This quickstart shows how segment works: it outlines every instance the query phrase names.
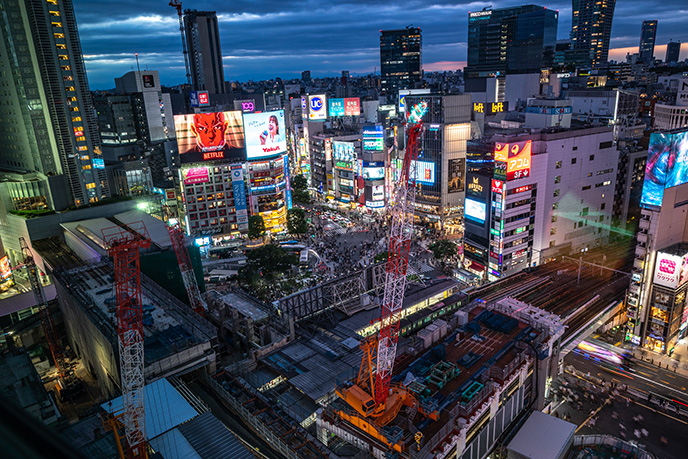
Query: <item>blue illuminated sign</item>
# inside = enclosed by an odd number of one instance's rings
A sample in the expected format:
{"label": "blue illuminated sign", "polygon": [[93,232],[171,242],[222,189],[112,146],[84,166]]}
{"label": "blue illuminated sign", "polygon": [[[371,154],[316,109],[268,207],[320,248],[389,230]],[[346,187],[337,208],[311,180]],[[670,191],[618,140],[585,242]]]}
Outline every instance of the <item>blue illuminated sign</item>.
{"label": "blue illuminated sign", "polygon": [[315,96],[310,99],[310,108],[315,111],[319,111],[323,106],[323,102],[321,98],[319,96]]}

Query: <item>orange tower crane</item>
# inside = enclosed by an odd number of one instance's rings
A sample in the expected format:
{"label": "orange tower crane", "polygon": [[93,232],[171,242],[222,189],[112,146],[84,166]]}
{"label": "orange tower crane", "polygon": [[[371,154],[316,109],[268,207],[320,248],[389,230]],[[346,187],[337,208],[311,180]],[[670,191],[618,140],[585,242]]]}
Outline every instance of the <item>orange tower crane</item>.
{"label": "orange tower crane", "polygon": [[147,459],[147,443],[145,434],[144,373],[144,355],[143,318],[141,294],[141,279],[139,250],[150,246],[151,242],[147,231],[143,222],[134,222],[125,228],[118,226],[102,229],[103,240],[114,263],[115,279],[115,288],[117,303],[117,330],[119,341],[119,352],[123,405],[121,420],[125,430],[126,446],[126,457],[130,459]]}
{"label": "orange tower crane", "polygon": [[418,152],[419,137],[422,131],[421,119],[427,110],[427,103],[423,101],[411,108],[408,116],[407,133],[407,146],[397,188],[390,212],[391,216],[388,257],[379,332],[377,336],[373,335],[361,344],[364,355],[356,382],[335,388],[338,395],[359,414],[341,410],[339,415],[368,433],[384,441],[391,447],[399,450],[400,445],[390,443],[381,432],[383,427],[395,418],[402,406],[414,407],[422,414],[434,419],[438,417],[438,412],[426,413],[418,406],[418,402],[414,395],[399,386],[392,386],[391,381],[397,345],[399,326],[407,277],[408,259],[413,230],[413,216],[415,201],[416,175],[415,168]]}

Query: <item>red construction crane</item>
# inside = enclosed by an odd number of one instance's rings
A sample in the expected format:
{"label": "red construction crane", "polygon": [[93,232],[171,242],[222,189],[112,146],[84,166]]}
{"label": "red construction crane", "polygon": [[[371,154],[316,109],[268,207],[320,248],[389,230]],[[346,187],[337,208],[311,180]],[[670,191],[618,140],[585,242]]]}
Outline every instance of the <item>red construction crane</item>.
{"label": "red construction crane", "polygon": [[178,0],[170,0],[169,6],[176,8],[179,19],[180,32],[182,41],[182,46],[185,63],[186,75],[187,83],[190,87],[191,83],[191,76],[189,60],[187,47],[186,43],[184,26],[183,22],[182,7],[182,2]]}
{"label": "red construction crane", "polygon": [[144,344],[142,316],[140,261],[139,250],[150,246],[151,242],[147,231],[143,222],[134,222],[125,228],[118,226],[102,229],[103,240],[114,263],[115,277],[115,288],[117,303],[117,330],[119,341],[119,351],[123,404],[121,420],[125,430],[127,458],[147,458],[147,446],[145,433],[144,374]]}
{"label": "red construction crane", "polygon": [[40,278],[40,274],[34,259],[32,252],[24,238],[20,236],[19,241],[24,260],[23,266],[27,268],[28,276],[31,286],[39,311],[42,323],[50,351],[58,373],[58,381],[56,387],[58,396],[61,400],[77,394],[83,387],[80,381],[66,362],[59,337],[56,331],[53,318],[49,310]]}
{"label": "red construction crane", "polygon": [[177,219],[172,214],[168,206],[163,206],[163,213],[170,239],[177,258],[183,281],[189,300],[190,306],[194,311],[203,316],[205,315],[205,310],[198,285],[185,241],[184,234]]}
{"label": "red construction crane", "polygon": [[436,420],[438,412],[426,413],[419,407],[416,397],[402,387],[390,385],[397,346],[399,326],[407,277],[408,259],[413,230],[413,216],[415,201],[416,175],[415,168],[418,152],[418,140],[422,129],[421,118],[427,110],[427,105],[424,101],[411,108],[408,118],[407,133],[407,146],[397,188],[390,212],[391,218],[389,240],[389,248],[379,332],[377,336],[373,335],[361,344],[364,354],[357,380],[336,388],[337,394],[362,416],[343,410],[337,411],[340,416],[396,449],[401,448],[385,436],[382,428],[394,419],[403,405],[412,407],[422,414]]}

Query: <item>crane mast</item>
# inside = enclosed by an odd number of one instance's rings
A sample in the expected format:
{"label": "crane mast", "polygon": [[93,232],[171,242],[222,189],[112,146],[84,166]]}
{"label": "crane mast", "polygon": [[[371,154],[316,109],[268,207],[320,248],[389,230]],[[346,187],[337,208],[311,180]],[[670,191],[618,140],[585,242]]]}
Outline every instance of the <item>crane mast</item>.
{"label": "crane mast", "polygon": [[179,0],[170,0],[169,6],[176,8],[179,20],[180,32],[181,36],[183,53],[185,62],[186,77],[188,86],[191,86],[191,76],[189,60],[188,53],[185,36],[182,11],[182,2]]}
{"label": "crane mast", "polygon": [[118,226],[102,229],[103,239],[113,260],[115,273],[115,288],[117,303],[117,325],[123,404],[122,424],[124,425],[127,445],[126,454],[128,458],[147,458],[145,430],[144,378],[143,325],[142,319],[141,280],[139,249],[149,247],[151,242],[143,222],[136,222],[128,225],[128,230]]}
{"label": "crane mast", "polygon": [[186,245],[184,239],[184,234],[180,226],[178,221],[172,223],[171,213],[168,206],[164,206],[164,212],[167,230],[177,258],[183,281],[189,300],[191,308],[197,313],[201,315],[205,315],[205,310],[196,278]]}
{"label": "crane mast", "polygon": [[339,396],[353,411],[346,408],[334,408],[338,416],[387,444],[391,448],[401,452],[402,445],[394,438],[385,433],[385,426],[395,418],[403,405],[435,421],[439,418],[438,410],[420,404],[415,394],[400,385],[391,383],[405,289],[409,252],[413,234],[413,216],[415,200],[416,175],[415,168],[418,152],[419,137],[422,130],[421,120],[427,108],[427,103],[422,101],[409,112],[407,128],[407,146],[390,212],[390,223],[389,246],[379,333],[371,336],[360,344],[364,354],[358,376],[355,380],[336,384],[335,391]]}
{"label": "crane mast", "polygon": [[384,405],[387,400],[396,352],[399,324],[407,278],[408,257],[413,233],[413,215],[415,200],[415,186],[416,182],[415,165],[418,154],[418,137],[422,129],[422,124],[416,123],[408,127],[408,143],[391,212],[388,259],[386,272],[378,342],[374,397],[376,405]]}

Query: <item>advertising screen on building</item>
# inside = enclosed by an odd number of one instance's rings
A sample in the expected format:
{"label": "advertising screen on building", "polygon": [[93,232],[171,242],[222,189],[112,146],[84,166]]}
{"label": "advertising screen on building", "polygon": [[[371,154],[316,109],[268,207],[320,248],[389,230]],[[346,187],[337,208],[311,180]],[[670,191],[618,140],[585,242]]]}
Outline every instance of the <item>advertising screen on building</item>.
{"label": "advertising screen on building", "polygon": [[372,200],[375,201],[383,201],[385,196],[384,193],[384,185],[374,185],[372,188]]}
{"label": "advertising screen on building", "polygon": [[465,159],[450,159],[448,162],[448,192],[451,193],[464,191],[465,185]]}
{"label": "advertising screen on building", "polygon": [[238,111],[226,112],[203,113],[180,115],[174,117],[179,155],[181,163],[201,162],[209,160],[228,159],[245,159],[246,151],[242,119],[242,113]]}
{"label": "advertising screen on building", "polygon": [[509,144],[509,147],[507,163],[507,180],[509,181],[527,177],[530,176],[532,141],[530,140],[523,142],[517,142]]}
{"label": "advertising screen on building", "polygon": [[[433,185],[435,182],[435,163],[427,161],[415,161],[415,174],[416,182],[426,185]],[[412,171],[414,167],[414,164],[411,165]]]}
{"label": "advertising screen on building", "polygon": [[491,189],[492,193],[501,194],[503,193],[503,181],[502,181],[494,179],[492,180]]}
{"label": "advertising screen on building", "polygon": [[485,222],[486,216],[486,204],[466,197],[465,202],[465,206],[464,215],[466,219],[472,220],[482,224]]}
{"label": "advertising screen on building", "polygon": [[683,260],[681,256],[661,252],[657,252],[655,269],[653,282],[658,285],[664,286],[670,288],[674,288],[678,287],[680,278],[681,278],[683,269],[682,262]]}
{"label": "advertising screen on building", "polygon": [[384,162],[367,162],[363,161],[363,176],[364,180],[380,180],[384,179]]}
{"label": "advertising screen on building", "polygon": [[231,170],[232,184],[237,222],[240,230],[244,230],[248,229],[248,215],[246,193],[245,189],[243,169],[241,165],[232,165]]}
{"label": "advertising screen on building", "polygon": [[344,99],[340,98],[330,98],[329,101],[329,113],[330,117],[341,117],[345,116],[344,103]]}
{"label": "advertising screen on building", "polygon": [[688,182],[688,131],[674,134],[655,133],[651,134],[641,200],[641,205],[649,205],[662,206],[664,189],[673,187]]}
{"label": "advertising screen on building", "polygon": [[285,122],[283,109],[275,111],[258,113],[245,113],[243,116],[246,145],[247,159],[251,160],[279,155],[287,150]]}
{"label": "advertising screen on building", "polygon": [[313,121],[324,120],[327,118],[327,100],[325,94],[321,95],[312,95],[308,96],[308,106],[309,110],[308,119]]}
{"label": "advertising screen on building", "polygon": [[356,160],[356,156],[353,143],[345,142],[333,141],[332,146],[334,163],[334,167],[344,169],[353,170]]}
{"label": "advertising screen on building", "polygon": [[195,168],[183,169],[181,170],[183,185],[189,185],[205,183],[210,182],[208,169],[205,167]]}
{"label": "advertising screen on building", "polygon": [[382,151],[384,146],[383,137],[383,126],[379,125],[367,125],[363,127],[362,141],[363,143],[363,149],[367,151]]}
{"label": "advertising screen on building", "polygon": [[11,274],[11,268],[8,256],[3,256],[5,257],[0,258],[0,278],[3,280],[8,278]]}
{"label": "advertising screen on building", "polygon": [[360,98],[344,98],[344,116],[360,116]]}
{"label": "advertising screen on building", "polygon": [[307,96],[302,96],[301,99],[302,115],[302,119],[304,119],[304,120],[308,118],[308,100]]}

